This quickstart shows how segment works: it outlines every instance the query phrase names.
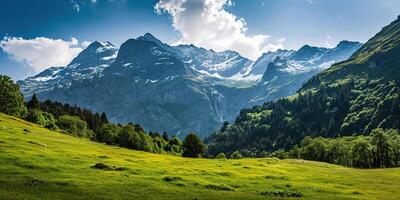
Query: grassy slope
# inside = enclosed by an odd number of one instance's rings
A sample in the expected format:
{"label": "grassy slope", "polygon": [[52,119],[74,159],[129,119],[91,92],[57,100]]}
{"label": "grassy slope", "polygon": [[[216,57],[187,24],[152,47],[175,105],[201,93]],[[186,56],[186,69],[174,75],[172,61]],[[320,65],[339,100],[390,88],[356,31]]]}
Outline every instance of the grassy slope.
{"label": "grassy slope", "polygon": [[[400,195],[400,169],[381,169],[367,170],[351,169],[328,164],[298,160],[252,159],[230,160],[219,160],[189,159],[164,155],[151,154],[112,146],[108,146],[50,131],[0,113],[0,199],[196,199],[267,199],[268,197],[260,195],[261,191],[289,188],[303,193],[305,199],[398,199]],[[124,167],[124,171],[112,170],[108,171],[90,168],[96,163],[104,163],[111,166]],[[234,191],[224,191],[223,188],[230,188]],[[167,181],[165,177],[177,180]],[[29,132],[23,130],[28,128]]]}

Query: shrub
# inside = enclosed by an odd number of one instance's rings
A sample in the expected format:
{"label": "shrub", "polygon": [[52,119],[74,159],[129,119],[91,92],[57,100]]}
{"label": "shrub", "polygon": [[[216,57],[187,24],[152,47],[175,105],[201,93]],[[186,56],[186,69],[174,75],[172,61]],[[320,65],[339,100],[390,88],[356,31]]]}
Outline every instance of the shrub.
{"label": "shrub", "polygon": [[166,144],[165,150],[170,152],[170,154],[175,155],[180,155],[182,153],[181,142],[175,135],[174,137],[173,137],[169,140],[167,146]]}
{"label": "shrub", "polygon": [[93,136],[93,132],[92,131],[87,129],[87,123],[76,116],[62,115],[64,116],[60,116],[57,122],[58,127],[64,130],[68,133],[76,136],[90,138]]}
{"label": "shrub", "polygon": [[232,153],[230,157],[232,159],[239,159],[243,158],[242,153],[241,155],[239,151],[236,151]]}
{"label": "shrub", "polygon": [[225,159],[226,157],[224,153],[220,153],[214,158],[219,159]]}
{"label": "shrub", "polygon": [[132,125],[127,125],[122,128],[117,137],[116,142],[120,146],[138,150],[146,151],[151,152],[154,150],[154,144],[152,138],[144,132]]}
{"label": "shrub", "polygon": [[25,118],[26,120],[43,126],[46,128],[54,130],[57,129],[56,122],[56,121],[53,115],[49,113],[40,111],[41,110],[35,109],[30,109],[27,113],[26,117]]}
{"label": "shrub", "polygon": [[114,124],[103,124],[99,131],[97,132],[96,136],[96,140],[110,145],[115,143],[117,137],[120,130],[120,129],[121,128]]}

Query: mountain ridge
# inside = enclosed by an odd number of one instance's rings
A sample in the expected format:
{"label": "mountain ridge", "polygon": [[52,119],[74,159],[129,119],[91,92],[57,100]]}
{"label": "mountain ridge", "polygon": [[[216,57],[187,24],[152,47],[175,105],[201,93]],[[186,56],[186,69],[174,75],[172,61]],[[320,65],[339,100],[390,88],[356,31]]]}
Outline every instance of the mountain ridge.
{"label": "mountain ridge", "polygon": [[[62,74],[79,74],[81,69],[97,69],[96,73],[77,76],[67,76],[56,81],[35,80],[40,77],[29,78],[19,83],[26,98],[35,92],[41,100],[49,99],[77,105],[96,111],[103,111],[107,113],[111,121],[124,123],[133,122],[141,124],[148,130],[167,131],[172,135],[183,134],[193,131],[197,132],[203,137],[212,132],[225,121],[233,121],[241,109],[293,94],[307,78],[318,72],[319,68],[305,74],[302,70],[308,68],[309,62],[298,53],[297,55],[305,64],[301,65],[298,73],[278,72],[283,75],[275,81],[260,81],[263,75],[267,72],[268,65],[272,63],[279,57],[283,57],[290,61],[299,62],[288,58],[295,52],[283,50],[271,53],[266,53],[255,62],[243,57],[239,53],[232,51],[217,52],[190,45],[169,46],[148,33],[143,36],[125,41],[119,49],[106,42],[94,42],[77,56],[70,65],[63,68],[57,68],[56,72],[45,72],[51,77],[56,76],[64,77]],[[341,50],[338,54],[344,55]]]}

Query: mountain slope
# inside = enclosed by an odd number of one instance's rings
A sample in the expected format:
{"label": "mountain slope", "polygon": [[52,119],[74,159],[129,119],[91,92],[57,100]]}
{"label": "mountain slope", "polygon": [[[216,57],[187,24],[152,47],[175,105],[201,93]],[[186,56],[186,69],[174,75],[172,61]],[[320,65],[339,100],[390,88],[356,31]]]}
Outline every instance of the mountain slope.
{"label": "mountain slope", "polygon": [[234,124],[221,130],[207,139],[210,152],[214,154],[221,152],[231,152],[237,150],[249,150],[258,154],[267,151],[290,148],[299,143],[304,136],[315,136],[334,137],[346,135],[369,134],[371,130],[378,127],[400,129],[400,64],[398,59],[400,55],[400,19],[397,19],[372,38],[348,60],[337,64],[317,75],[307,82],[296,95],[249,109],[242,110]]}
{"label": "mountain slope", "polygon": [[[266,53],[255,62],[251,61],[232,51],[217,52],[189,45],[169,46],[148,33],[135,39],[128,39],[118,50],[107,43],[94,42],[66,67],[47,70],[37,76],[19,82],[25,97],[29,98],[35,91],[41,100],[49,99],[77,105],[99,112],[106,112],[110,119],[114,122],[126,123],[131,122],[142,124],[147,130],[166,131],[171,135],[183,135],[193,131],[204,137],[215,131],[225,121],[233,121],[241,109],[293,94],[306,80],[324,68],[318,66],[322,63],[334,63],[350,56],[349,52],[355,52],[359,47],[360,43],[350,43],[331,49],[320,48],[307,46],[297,52],[282,50]],[[278,65],[280,61],[294,63],[299,67],[295,68],[290,65]],[[87,69],[97,69],[93,73]],[[272,66],[268,67],[271,63],[279,67]],[[51,70],[61,70],[55,72]]]}
{"label": "mountain slope", "polygon": [[[146,153],[97,143],[48,130],[27,122],[0,113],[0,183],[0,199],[151,199],[266,199],[274,197],[260,193],[283,191],[287,194],[303,194],[302,199],[378,199],[382,197],[386,199],[396,199],[399,195],[400,169],[385,169],[363,170],[347,168],[329,164],[299,160],[255,159],[225,160],[183,158],[174,156]],[[105,164],[105,169],[99,169],[92,166],[99,163]]]}

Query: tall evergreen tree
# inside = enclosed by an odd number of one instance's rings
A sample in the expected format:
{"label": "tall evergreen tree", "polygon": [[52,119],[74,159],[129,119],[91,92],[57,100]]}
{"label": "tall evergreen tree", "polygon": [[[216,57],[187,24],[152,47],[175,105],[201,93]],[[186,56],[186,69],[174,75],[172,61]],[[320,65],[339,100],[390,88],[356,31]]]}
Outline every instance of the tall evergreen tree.
{"label": "tall evergreen tree", "polygon": [[101,124],[105,124],[109,123],[108,119],[105,113],[103,111],[100,118],[101,120]]}
{"label": "tall evergreen tree", "polygon": [[33,94],[31,100],[27,103],[27,107],[31,109],[40,109],[40,102],[37,98],[36,94]]}
{"label": "tall evergreen tree", "polygon": [[168,135],[166,131],[164,131],[162,136],[165,141],[168,142],[169,140],[169,139]]}

